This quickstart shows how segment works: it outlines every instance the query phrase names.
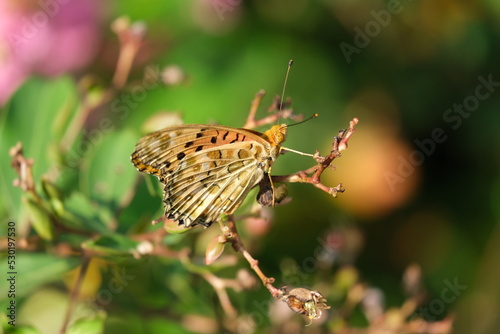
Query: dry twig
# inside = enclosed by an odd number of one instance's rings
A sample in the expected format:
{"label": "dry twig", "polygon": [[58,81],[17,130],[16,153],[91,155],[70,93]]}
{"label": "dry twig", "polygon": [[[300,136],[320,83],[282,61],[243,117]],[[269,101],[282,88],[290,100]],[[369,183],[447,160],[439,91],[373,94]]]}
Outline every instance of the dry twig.
{"label": "dry twig", "polygon": [[335,159],[341,156],[341,151],[347,149],[349,140],[355,131],[355,125],[359,122],[357,118],[354,118],[350,123],[348,130],[341,130],[338,135],[334,139],[331,150],[329,155],[325,157],[321,156],[317,150],[313,157],[317,161],[317,165],[302,171],[287,175],[281,176],[272,176],[273,182],[285,182],[292,183],[296,182],[305,183],[309,183],[335,197],[338,192],[344,192],[344,190],[341,183],[335,187],[329,187],[321,183],[321,175],[332,163]]}

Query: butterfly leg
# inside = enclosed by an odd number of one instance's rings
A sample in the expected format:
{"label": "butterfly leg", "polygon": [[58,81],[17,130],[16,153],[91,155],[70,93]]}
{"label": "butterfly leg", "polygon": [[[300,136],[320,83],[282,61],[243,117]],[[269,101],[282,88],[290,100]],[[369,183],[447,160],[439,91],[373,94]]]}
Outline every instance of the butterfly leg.
{"label": "butterfly leg", "polygon": [[281,183],[276,186],[272,180],[270,173],[266,173],[266,174],[263,178],[258,185],[259,185],[259,192],[257,196],[257,201],[261,206],[265,207],[269,207],[274,206],[281,203],[285,199],[288,194],[288,188],[285,183]]}
{"label": "butterfly leg", "polygon": [[271,171],[272,167],[269,167],[269,170],[267,174],[266,172],[266,175],[268,179],[270,185],[271,193],[271,203],[272,207],[275,207],[275,190],[271,176]]}
{"label": "butterfly leg", "polygon": [[294,150],[289,148],[281,147],[280,153],[283,154],[287,152],[291,152],[304,156],[308,156],[314,158],[316,158],[316,154],[312,154],[306,153],[300,151]]}

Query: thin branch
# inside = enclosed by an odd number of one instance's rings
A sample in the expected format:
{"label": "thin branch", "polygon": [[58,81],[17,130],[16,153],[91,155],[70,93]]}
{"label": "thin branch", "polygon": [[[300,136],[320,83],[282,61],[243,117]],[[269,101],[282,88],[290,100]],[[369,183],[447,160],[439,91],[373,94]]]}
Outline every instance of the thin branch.
{"label": "thin branch", "polygon": [[227,239],[232,245],[235,251],[241,252],[252,268],[261,280],[263,284],[270,292],[275,299],[279,297],[280,290],[274,287],[273,284],[276,280],[272,277],[268,277],[263,273],[258,264],[258,260],[254,259],[250,253],[246,250],[240,237],[238,233],[233,215],[228,216],[227,224],[221,229]]}
{"label": "thin branch", "polygon": [[33,194],[37,198],[39,197],[35,190],[35,185],[33,175],[32,167],[34,163],[34,159],[28,159],[24,156],[23,151],[22,143],[18,142],[16,145],[9,150],[9,154],[12,158],[11,165],[20,178],[14,180],[14,186],[18,186],[25,192],[29,192]]}
{"label": "thin branch", "polygon": [[[211,285],[216,293],[222,308],[227,316],[231,318],[236,318],[238,315],[237,309],[233,306],[227,293],[227,288],[232,288],[235,290],[241,290],[242,286],[235,280],[223,279],[218,277],[212,273],[205,267],[194,265],[189,256],[190,250],[186,248],[177,254],[179,259],[183,264],[185,269],[202,277]],[[157,245],[162,249],[163,245]]]}
{"label": "thin branch", "polygon": [[332,144],[332,148],[329,155],[325,157],[319,155],[319,151],[312,157],[317,161],[317,165],[311,167],[305,170],[296,172],[292,174],[280,176],[272,176],[272,182],[284,182],[293,183],[297,182],[304,183],[309,183],[335,197],[338,192],[343,192],[342,183],[334,187],[329,187],[321,183],[321,176],[324,171],[331,166],[332,162],[337,158],[341,156],[341,151],[347,149],[349,140],[355,131],[355,127],[359,120],[355,117],[350,123],[350,125],[348,129],[340,131],[338,136],[334,137],[334,140]]}
{"label": "thin branch", "polygon": [[208,271],[201,274],[201,275],[207,282],[211,284],[215,291],[217,295],[223,309],[226,315],[231,318],[236,318],[238,314],[237,310],[235,308],[232,304],[227,293],[226,289],[227,287],[226,280],[220,278]]}
{"label": "thin branch", "polygon": [[250,129],[269,124],[275,123],[281,119],[291,119],[297,122],[303,120],[303,115],[297,115],[293,113],[293,109],[288,108],[292,101],[288,100],[282,103],[279,97],[275,97],[272,104],[268,109],[268,113],[269,112],[277,111],[272,114],[268,116],[261,119],[256,119],[256,114],[262,100],[265,95],[266,94],[264,90],[260,90],[256,95],[252,102],[249,114],[243,128]]}
{"label": "thin branch", "polygon": [[136,190],[141,179],[141,175],[137,174],[134,180],[133,186],[123,194],[119,201],[118,206],[112,219],[110,223],[110,229],[111,229],[115,230],[118,226],[118,218],[122,213],[130,204],[134,198],[136,194]]}
{"label": "thin branch", "polygon": [[113,22],[111,28],[116,34],[119,40],[120,46],[117,62],[113,78],[113,86],[105,90],[97,101],[94,101],[94,97],[89,97],[88,91],[84,94],[82,104],[73,117],[64,134],[61,141],[61,151],[64,153],[69,150],[92,114],[107,103],[111,101],[117,94],[117,90],[121,89],[126,85],[133,63],[142,44],[145,36],[146,28],[144,24],[140,22],[131,23],[126,17],[120,17]]}
{"label": "thin branch", "polygon": [[255,118],[258,108],[260,105],[262,99],[265,95],[267,93],[263,90],[260,90],[256,95],[251,104],[251,107],[245,124],[242,128],[249,128],[247,129],[258,127],[255,123],[256,118]]}
{"label": "thin branch", "polygon": [[118,58],[113,81],[114,86],[119,89],[124,87],[127,81],[134,60],[143,42],[146,30],[145,24],[138,22],[131,24],[128,18],[124,17],[120,17],[112,23],[112,29],[117,35],[119,39],[120,47],[119,57]]}

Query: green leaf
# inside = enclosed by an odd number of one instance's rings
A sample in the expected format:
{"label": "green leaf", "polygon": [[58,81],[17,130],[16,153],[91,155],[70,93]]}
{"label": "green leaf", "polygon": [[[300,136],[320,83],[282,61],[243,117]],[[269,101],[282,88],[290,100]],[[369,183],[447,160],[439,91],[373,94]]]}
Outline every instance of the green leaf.
{"label": "green leaf", "polygon": [[192,332],[184,328],[179,322],[175,322],[164,318],[155,318],[149,319],[146,323],[146,328],[145,332],[149,334],[160,334],[164,333],[175,334],[191,334]]}
{"label": "green leaf", "polygon": [[31,326],[21,325],[16,324],[16,326],[14,327],[6,322],[3,326],[4,330],[5,331],[1,333],[10,334],[42,334],[42,332],[38,331],[38,330]]}
{"label": "green leaf", "polygon": [[91,231],[99,233],[106,233],[110,230],[103,221],[99,217],[97,213],[99,211],[99,207],[96,208],[85,195],[80,192],[75,191],[64,201],[65,209],[63,216],[62,215],[63,222],[66,226],[86,231]]}
{"label": "green leaf", "polygon": [[131,239],[125,236],[117,234],[113,234],[111,235],[107,235],[101,236],[96,239],[91,240],[84,243],[83,247],[88,250],[92,250],[97,252],[103,255],[128,255],[136,253],[139,242]]}
{"label": "green leaf", "polygon": [[[119,333],[136,334],[145,333],[143,326],[142,320],[138,314],[130,313],[125,314],[121,314],[120,316],[109,316],[105,323],[105,333]],[[163,333],[168,333],[167,331]]]}
{"label": "green leaf", "polygon": [[[78,258],[62,258],[50,255],[38,253],[17,253],[16,258],[16,270],[18,274],[16,282],[16,298],[20,298],[27,295],[32,291],[44,284],[60,280],[62,275],[67,272],[76,267],[80,262]],[[7,263],[7,259],[2,259],[0,263],[1,268],[8,268]],[[0,302],[5,302],[8,294],[0,294]]]}
{"label": "green leaf", "polygon": [[138,138],[130,131],[121,131],[112,133],[104,137],[95,147],[90,156],[86,159],[82,168],[82,189],[88,194],[90,198],[94,199],[117,206],[125,195],[131,191],[133,191],[135,179],[138,175],[130,160],[130,156],[133,151]]}
{"label": "green leaf", "polygon": [[59,216],[63,215],[64,211],[63,198],[60,190],[49,180],[45,177],[42,177],[42,188],[44,192],[47,197],[52,209],[55,214]]}
{"label": "green leaf", "polygon": [[104,323],[105,317],[97,317],[99,318],[85,319],[81,319],[77,321],[68,329],[67,334],[98,334],[103,333],[104,327]]}
{"label": "green leaf", "polygon": [[[53,129],[54,121],[60,113],[74,113],[75,108],[76,92],[72,78],[68,76],[53,80],[45,80],[34,78],[27,81],[12,98],[11,103],[0,112],[0,152],[6,152],[19,141],[23,144],[23,150],[26,157],[34,159],[33,171],[35,180],[40,180],[41,176],[48,171],[55,161],[49,152],[49,148],[60,141],[60,132]],[[6,190],[0,193],[0,201],[3,207],[3,215],[18,217],[21,210],[20,202],[21,190],[12,186],[12,182],[16,177],[15,173],[8,163],[1,163],[0,168],[0,188]]]}
{"label": "green leaf", "polygon": [[49,212],[39,203],[33,199],[27,197],[23,197],[23,202],[25,203],[30,219],[33,228],[42,239],[47,240],[52,240],[54,235],[53,224],[50,217]]}

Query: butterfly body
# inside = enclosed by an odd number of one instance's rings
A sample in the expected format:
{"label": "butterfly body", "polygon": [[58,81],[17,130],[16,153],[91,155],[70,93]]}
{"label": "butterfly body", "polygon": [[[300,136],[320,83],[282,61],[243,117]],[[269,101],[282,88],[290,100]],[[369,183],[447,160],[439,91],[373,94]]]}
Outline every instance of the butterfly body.
{"label": "butterfly body", "polygon": [[131,160],[139,171],[156,175],[163,184],[165,211],[166,218],[174,220],[186,228],[200,224],[207,227],[222,214],[231,214],[239,207],[249,191],[261,181],[280,153],[281,144],[286,140],[287,125],[276,125],[264,133],[251,130],[214,125],[188,124],[163,129],[145,136],[137,144]]}

